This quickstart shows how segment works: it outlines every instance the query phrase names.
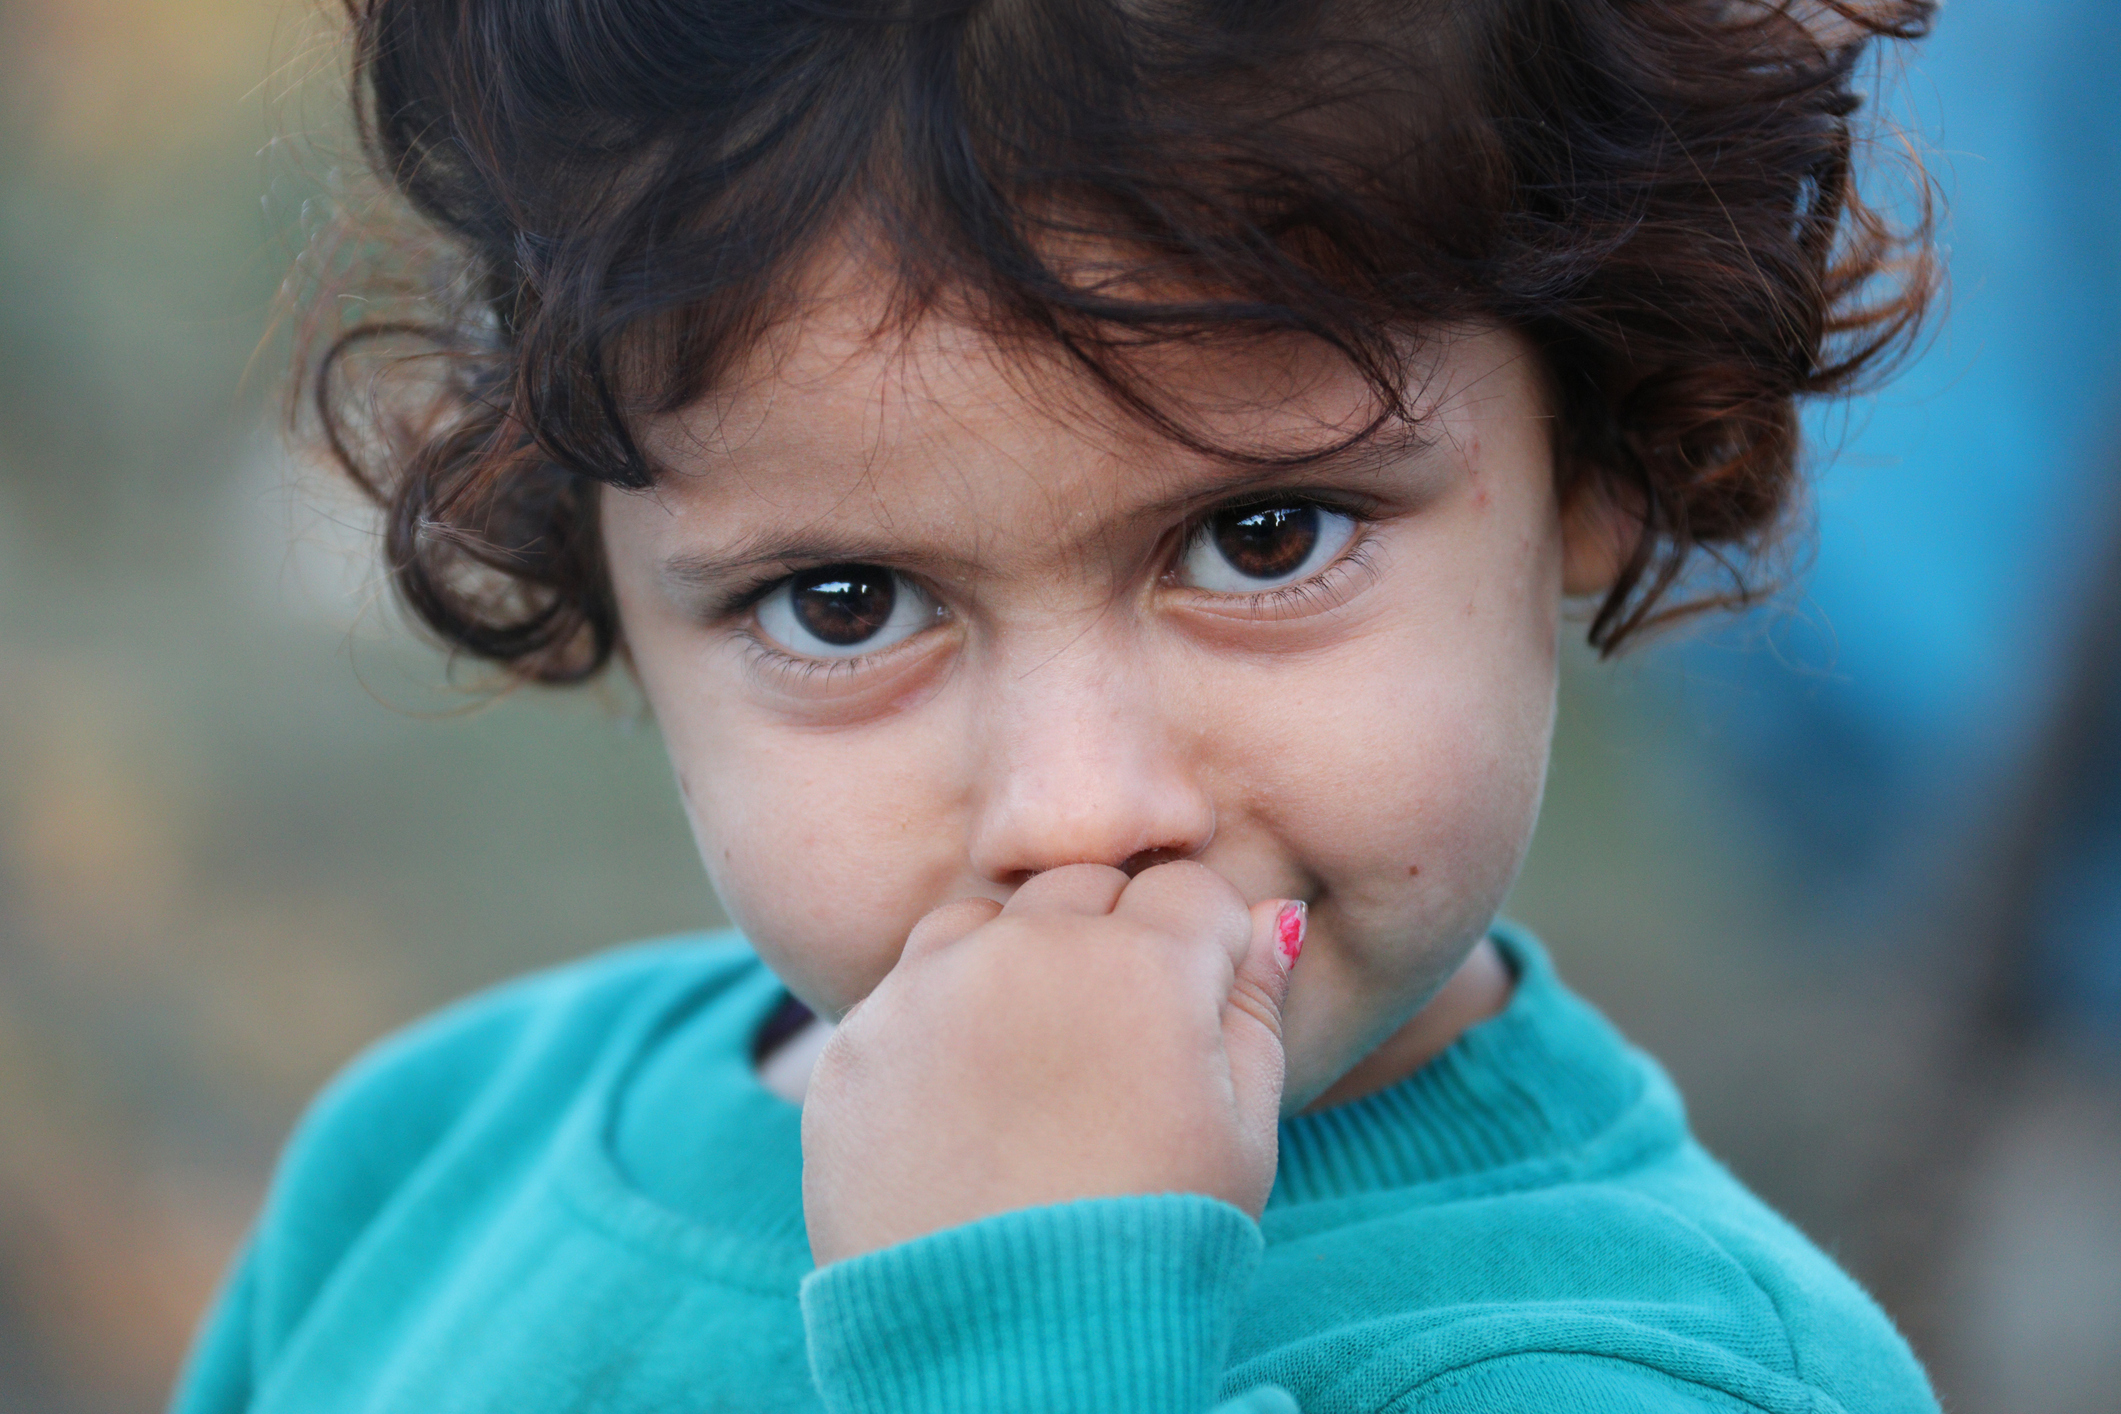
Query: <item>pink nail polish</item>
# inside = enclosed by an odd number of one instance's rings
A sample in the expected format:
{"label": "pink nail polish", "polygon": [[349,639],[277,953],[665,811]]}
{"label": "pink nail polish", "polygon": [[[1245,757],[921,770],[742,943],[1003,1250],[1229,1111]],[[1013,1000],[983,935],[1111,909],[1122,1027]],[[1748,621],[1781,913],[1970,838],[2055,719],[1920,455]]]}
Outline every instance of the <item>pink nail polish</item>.
{"label": "pink nail polish", "polygon": [[1277,947],[1276,958],[1284,974],[1292,969],[1302,951],[1307,923],[1307,906],[1303,901],[1293,900],[1286,903],[1278,910],[1275,922]]}

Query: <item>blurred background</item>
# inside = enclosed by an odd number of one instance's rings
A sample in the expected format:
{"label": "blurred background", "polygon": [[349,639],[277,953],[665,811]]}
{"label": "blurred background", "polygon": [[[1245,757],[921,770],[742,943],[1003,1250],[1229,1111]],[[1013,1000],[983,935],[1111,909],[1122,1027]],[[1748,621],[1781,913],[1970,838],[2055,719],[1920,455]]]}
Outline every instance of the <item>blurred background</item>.
{"label": "blurred background", "polygon": [[[0,1414],[134,1414],[155,1409],[300,1105],[333,1069],[380,1032],[487,981],[616,941],[716,923],[652,727],[624,687],[486,701],[458,690],[374,597],[366,523],[345,496],[280,447],[273,302],[337,160],[332,26],[297,0],[8,0],[0,6]],[[1923,134],[1950,211],[1953,308],[1917,363],[1890,391],[1818,424],[1817,548],[1800,587],[1769,611],[1602,666],[1572,654],[1546,815],[1511,910],[1547,936],[1568,975],[1675,1072],[1710,1147],[1856,1272],[1909,1332],[1955,1414],[2057,1414],[2121,1409],[2121,395],[2121,95],[2107,71],[2121,48],[2121,9],[2106,0],[1960,0],[1892,88],[1891,108]]]}

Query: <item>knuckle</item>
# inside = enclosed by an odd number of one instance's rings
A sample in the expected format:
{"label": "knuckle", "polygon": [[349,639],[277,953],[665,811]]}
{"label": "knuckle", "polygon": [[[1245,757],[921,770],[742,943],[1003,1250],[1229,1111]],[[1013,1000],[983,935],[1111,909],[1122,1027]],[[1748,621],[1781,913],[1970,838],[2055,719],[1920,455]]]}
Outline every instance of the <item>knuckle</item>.
{"label": "knuckle", "polygon": [[1017,896],[1037,900],[1050,896],[1062,897],[1125,886],[1127,879],[1123,872],[1111,866],[1097,863],[1081,862],[1050,868],[1034,875],[1019,887]]}
{"label": "knuckle", "polygon": [[1195,925],[1223,926],[1239,919],[1249,932],[1249,912],[1243,899],[1224,877],[1199,861],[1183,860],[1164,864],[1143,872],[1131,881],[1123,897],[1136,907],[1168,912],[1196,921]]}
{"label": "knuckle", "polygon": [[1211,869],[1196,860],[1177,860],[1144,871],[1129,883],[1129,892],[1154,897],[1190,901],[1208,897],[1218,891],[1228,892],[1229,886]]}
{"label": "knuckle", "polygon": [[1229,1004],[1252,1018],[1278,1039],[1282,1036],[1281,1008],[1277,999],[1255,979],[1240,974],[1231,990]]}

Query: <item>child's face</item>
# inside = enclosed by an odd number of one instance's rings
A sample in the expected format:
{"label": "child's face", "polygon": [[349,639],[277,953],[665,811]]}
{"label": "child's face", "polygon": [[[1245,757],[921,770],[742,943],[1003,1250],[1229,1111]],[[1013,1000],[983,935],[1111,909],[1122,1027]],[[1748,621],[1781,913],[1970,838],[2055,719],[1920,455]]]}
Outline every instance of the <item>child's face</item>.
{"label": "child's face", "polygon": [[[774,337],[730,394],[651,430],[650,443],[673,471],[652,494],[605,493],[603,530],[631,655],[669,746],[706,867],[731,916],[795,993],[826,1016],[840,1014],[884,977],[920,916],[967,894],[1003,899],[1034,872],[1081,860],[1135,869],[1178,856],[1200,859],[1250,900],[1308,900],[1311,931],[1286,1004],[1287,1111],[1302,1107],[1413,1013],[1479,940],[1519,865],[1537,811],[1551,732],[1566,544],[1537,374],[1527,345],[1500,332],[1459,336],[1432,355],[1419,444],[1289,471],[1237,470],[1136,427],[1046,355],[1001,351],[961,326],[931,320],[908,343],[869,337],[882,305],[853,283]],[[1183,394],[1219,442],[1289,448],[1330,442],[1368,417],[1360,380],[1322,356],[1186,346],[1159,354],[1158,382]]]}

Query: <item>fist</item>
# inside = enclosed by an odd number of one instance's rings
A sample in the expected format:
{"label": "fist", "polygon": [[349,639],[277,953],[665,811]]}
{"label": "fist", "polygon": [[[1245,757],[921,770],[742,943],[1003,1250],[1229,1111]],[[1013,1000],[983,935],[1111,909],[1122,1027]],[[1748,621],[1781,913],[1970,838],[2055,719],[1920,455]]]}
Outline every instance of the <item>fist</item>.
{"label": "fist", "polygon": [[1098,1196],[1176,1192],[1211,1194],[1258,1215],[1273,1181],[1282,1080],[1281,1001],[1302,940],[1303,904],[1274,899],[1249,908],[1227,881],[1196,862],[1150,868],[1131,880],[1115,868],[1083,864],[1054,869],[1028,880],[1006,904],[966,899],[931,912],[915,927],[893,971],[843,1019],[817,1062],[803,1107],[804,1205],[813,1254],[819,1266],[1011,1209]]}

